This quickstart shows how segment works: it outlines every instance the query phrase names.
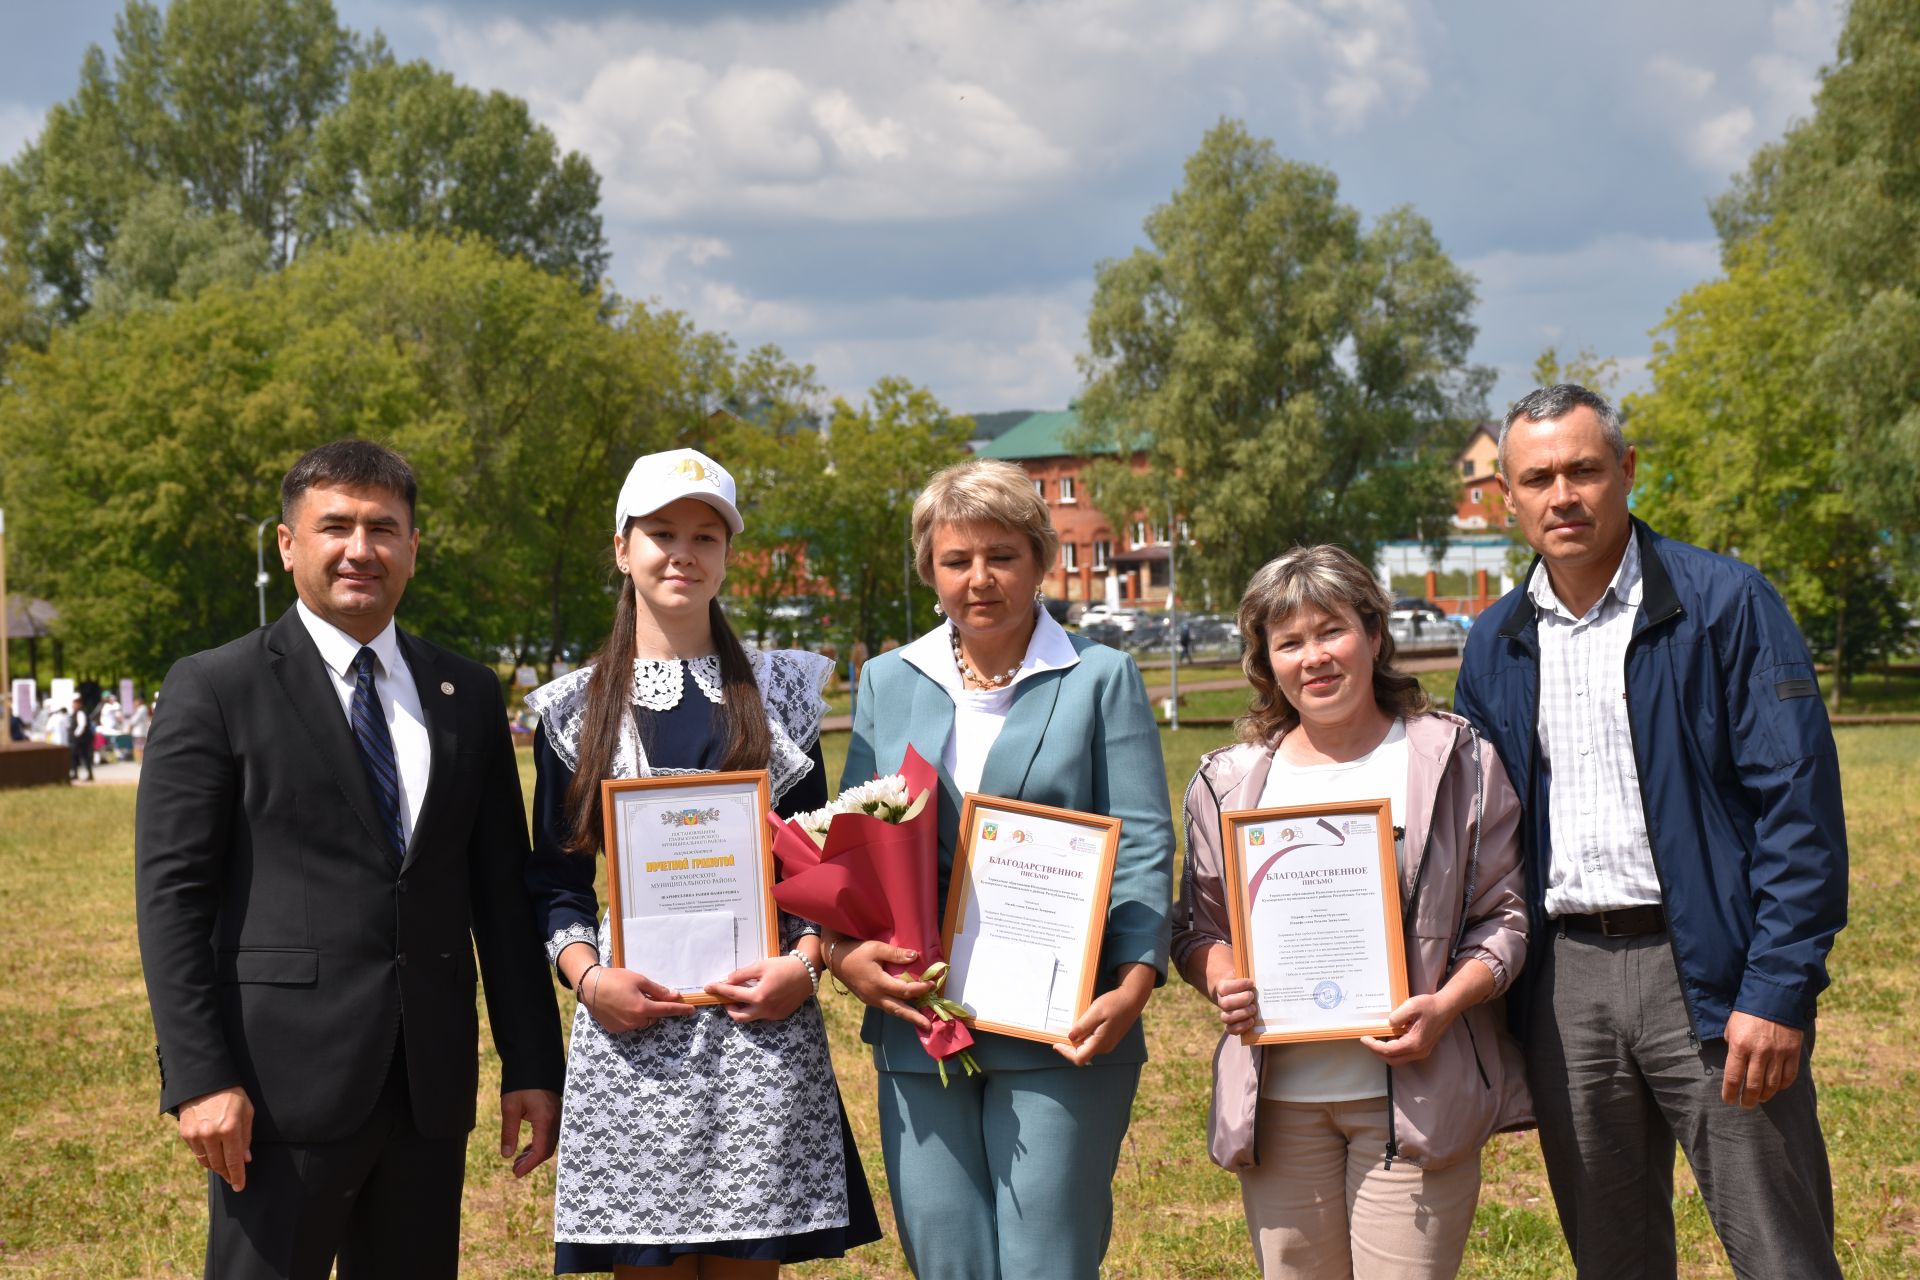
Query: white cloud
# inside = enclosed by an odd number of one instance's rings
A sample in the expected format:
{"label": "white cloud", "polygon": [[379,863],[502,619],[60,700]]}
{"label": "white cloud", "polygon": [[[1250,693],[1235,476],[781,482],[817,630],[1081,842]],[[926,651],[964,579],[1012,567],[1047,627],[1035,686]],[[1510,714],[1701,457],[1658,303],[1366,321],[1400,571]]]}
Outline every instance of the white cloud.
{"label": "white cloud", "polygon": [[1790,0],[1771,9],[1764,27],[1755,31],[1763,46],[1743,52],[1733,47],[1704,47],[1687,57],[1669,49],[1650,56],[1644,65],[1645,113],[1649,123],[1662,130],[1696,171],[1719,179],[1743,169],[1754,149],[1810,113],[1821,65],[1831,58],[1843,11],[1837,0]]}
{"label": "white cloud", "polygon": [[1709,173],[1731,174],[1743,167],[1756,141],[1756,120],[1753,110],[1741,105],[1720,113],[1693,125],[1684,135],[1684,144],[1690,157],[1698,167]]}
{"label": "white cloud", "polygon": [[1500,375],[1491,400],[1496,410],[1531,387],[1531,363],[1546,346],[1554,345],[1564,357],[1588,348],[1619,363],[1623,390],[1643,389],[1652,342],[1648,329],[1660,319],[1661,309],[1687,289],[1719,273],[1718,243],[1710,238],[1680,239],[1608,233],[1566,249],[1531,252],[1500,250],[1462,262],[1478,278],[1480,303],[1475,316],[1483,336],[1475,358],[1494,366]]}
{"label": "white cloud", "polygon": [[437,57],[465,79],[524,95],[566,146],[584,151],[601,171],[610,213],[638,221],[683,221],[711,214],[751,219],[800,217],[835,222],[943,219],[1020,206],[1084,178],[1114,153],[1159,141],[1154,103],[1206,83],[1229,101],[1247,93],[1298,100],[1319,129],[1342,134],[1407,111],[1430,90],[1425,51],[1433,20],[1424,0],[1218,0],[1176,7],[1153,0],[1083,0],[1065,5],[1008,0],[848,0],[823,9],[678,26],[634,15],[594,23],[504,19],[476,25],[435,9],[423,18],[440,45]]}
{"label": "white cloud", "polygon": [[37,138],[44,124],[45,114],[44,110],[9,102],[0,102],[0,163],[9,163],[31,142]]}
{"label": "white cloud", "polygon": [[1649,76],[1655,84],[1684,99],[1694,101],[1703,100],[1715,85],[1716,76],[1712,70],[1687,64],[1667,54],[1659,54],[1649,60],[1647,70]]}

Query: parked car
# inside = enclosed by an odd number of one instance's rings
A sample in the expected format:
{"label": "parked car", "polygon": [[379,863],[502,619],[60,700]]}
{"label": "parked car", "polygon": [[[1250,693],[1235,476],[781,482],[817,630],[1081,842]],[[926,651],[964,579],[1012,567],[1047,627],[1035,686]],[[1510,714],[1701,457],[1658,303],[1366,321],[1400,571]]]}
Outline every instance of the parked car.
{"label": "parked car", "polygon": [[1399,597],[1393,601],[1393,614],[1398,615],[1420,616],[1423,620],[1442,621],[1446,617],[1445,613],[1438,605],[1424,598],[1412,597]]}
{"label": "parked car", "polygon": [[1088,607],[1080,617],[1079,624],[1082,631],[1093,625],[1112,625],[1127,633],[1131,633],[1146,615],[1146,610],[1136,607],[1122,607],[1112,610],[1103,604],[1095,604]]}

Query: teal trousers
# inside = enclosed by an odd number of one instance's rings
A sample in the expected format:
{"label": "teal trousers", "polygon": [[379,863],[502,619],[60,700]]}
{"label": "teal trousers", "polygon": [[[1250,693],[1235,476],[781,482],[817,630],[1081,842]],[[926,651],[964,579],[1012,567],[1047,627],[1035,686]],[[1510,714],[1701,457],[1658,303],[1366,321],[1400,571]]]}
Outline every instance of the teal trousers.
{"label": "teal trousers", "polygon": [[892,1203],[903,1249],[917,1280],[1096,1280],[1111,1235],[1113,1178],[1140,1076],[1139,1064],[1095,1065],[1079,1068],[1064,1064],[1056,1069],[1002,1070],[968,1078],[952,1072],[946,1088],[933,1073],[879,1072],[879,1117]]}

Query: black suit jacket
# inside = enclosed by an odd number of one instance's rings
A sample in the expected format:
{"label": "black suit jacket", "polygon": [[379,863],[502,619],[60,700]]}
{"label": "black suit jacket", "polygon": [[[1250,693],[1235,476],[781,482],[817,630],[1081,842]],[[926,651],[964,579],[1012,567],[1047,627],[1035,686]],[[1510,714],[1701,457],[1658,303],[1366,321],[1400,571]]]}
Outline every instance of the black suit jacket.
{"label": "black suit jacket", "polygon": [[402,1040],[415,1123],[429,1137],[462,1135],[475,1124],[477,1076],[476,950],[505,1089],[561,1089],[563,1069],[557,1012],[544,952],[522,881],[528,846],[519,781],[496,674],[402,632],[398,640],[418,688],[431,741],[431,775],[411,847],[396,871],[348,722],[316,646],[295,610],[271,626],[174,664],[151,727],[136,808],[136,875],[141,953],[157,1034],[163,1110],[228,1085],[243,1085],[256,1109],[256,1138],[321,1143],[346,1137],[371,1113]]}

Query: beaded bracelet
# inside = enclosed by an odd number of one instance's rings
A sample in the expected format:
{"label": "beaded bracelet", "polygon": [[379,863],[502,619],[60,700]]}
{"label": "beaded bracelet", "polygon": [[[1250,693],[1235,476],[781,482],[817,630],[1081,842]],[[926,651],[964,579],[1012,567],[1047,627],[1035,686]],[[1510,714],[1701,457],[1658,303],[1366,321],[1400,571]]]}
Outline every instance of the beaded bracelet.
{"label": "beaded bracelet", "polygon": [[796,947],[786,953],[789,957],[797,959],[804,967],[809,976],[813,993],[817,996],[820,979],[820,972],[811,961]]}

